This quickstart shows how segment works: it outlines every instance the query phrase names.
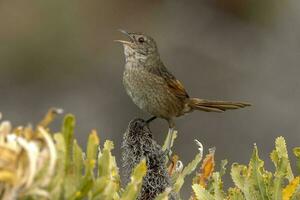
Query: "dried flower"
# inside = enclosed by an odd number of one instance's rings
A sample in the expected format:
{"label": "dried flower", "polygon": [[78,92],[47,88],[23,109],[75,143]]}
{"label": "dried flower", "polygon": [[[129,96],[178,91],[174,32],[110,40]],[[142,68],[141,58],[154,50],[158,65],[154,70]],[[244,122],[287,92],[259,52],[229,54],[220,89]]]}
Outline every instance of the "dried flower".
{"label": "dried flower", "polygon": [[[30,127],[24,128],[20,127],[12,131],[12,127],[10,121],[5,121],[0,124],[0,183],[1,199],[7,200],[11,200],[31,194],[48,197],[48,193],[45,189],[49,184],[55,168],[57,156],[55,146],[51,137],[45,129],[40,127],[34,132]],[[28,134],[30,134],[30,139],[27,138]]]}

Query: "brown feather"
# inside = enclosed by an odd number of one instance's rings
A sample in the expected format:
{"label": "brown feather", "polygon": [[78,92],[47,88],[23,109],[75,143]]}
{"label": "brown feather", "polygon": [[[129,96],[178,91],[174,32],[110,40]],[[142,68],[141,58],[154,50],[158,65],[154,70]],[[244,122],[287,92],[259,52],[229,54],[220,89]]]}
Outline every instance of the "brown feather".
{"label": "brown feather", "polygon": [[170,90],[171,90],[174,95],[180,98],[184,98],[184,99],[189,97],[183,85],[179,80],[175,79],[166,79],[166,81]]}
{"label": "brown feather", "polygon": [[208,112],[222,112],[227,110],[243,108],[249,106],[251,106],[251,104],[242,102],[234,102],[220,101],[216,101],[206,100],[195,98],[190,98],[188,102],[188,104],[192,109],[205,111]]}

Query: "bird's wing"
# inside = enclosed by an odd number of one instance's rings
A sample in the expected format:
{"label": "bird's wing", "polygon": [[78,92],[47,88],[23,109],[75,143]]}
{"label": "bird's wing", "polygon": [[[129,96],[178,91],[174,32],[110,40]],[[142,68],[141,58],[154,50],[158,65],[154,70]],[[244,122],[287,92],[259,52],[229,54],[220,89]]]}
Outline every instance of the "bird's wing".
{"label": "bird's wing", "polygon": [[175,79],[165,79],[168,84],[170,90],[172,90],[175,95],[181,98],[189,98],[189,96],[186,91],[183,85],[179,80]]}
{"label": "bird's wing", "polygon": [[168,88],[169,89],[170,89],[173,94],[179,98],[185,99],[190,97],[189,96],[184,87],[182,83],[178,80],[177,80],[175,76],[171,74],[165,66],[161,63],[160,65],[153,67],[149,68],[149,71],[154,74],[164,79],[167,84]]}

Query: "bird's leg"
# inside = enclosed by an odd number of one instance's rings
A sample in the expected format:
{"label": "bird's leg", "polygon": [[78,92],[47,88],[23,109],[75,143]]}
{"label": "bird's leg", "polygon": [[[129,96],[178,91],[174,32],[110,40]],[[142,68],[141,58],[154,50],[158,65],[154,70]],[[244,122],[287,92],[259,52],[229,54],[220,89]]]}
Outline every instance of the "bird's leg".
{"label": "bird's leg", "polygon": [[144,124],[143,127],[147,126],[148,129],[149,127],[150,122],[151,122],[157,118],[156,116],[153,116],[150,118],[145,121],[144,120]]}
{"label": "bird's leg", "polygon": [[146,119],[146,124],[148,124],[157,118],[156,116],[152,116],[152,117],[147,120]]}

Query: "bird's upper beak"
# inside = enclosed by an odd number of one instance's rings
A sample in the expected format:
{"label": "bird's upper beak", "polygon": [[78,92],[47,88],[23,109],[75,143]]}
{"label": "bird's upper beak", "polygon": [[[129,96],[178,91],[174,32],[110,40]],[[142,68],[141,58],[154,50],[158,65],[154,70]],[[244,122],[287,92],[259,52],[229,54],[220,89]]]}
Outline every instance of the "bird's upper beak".
{"label": "bird's upper beak", "polygon": [[133,38],[132,37],[129,33],[130,32],[124,31],[126,30],[119,29],[120,32],[124,34],[128,37],[130,41],[122,40],[115,40],[113,41],[118,42],[124,44],[132,45],[134,42]]}

